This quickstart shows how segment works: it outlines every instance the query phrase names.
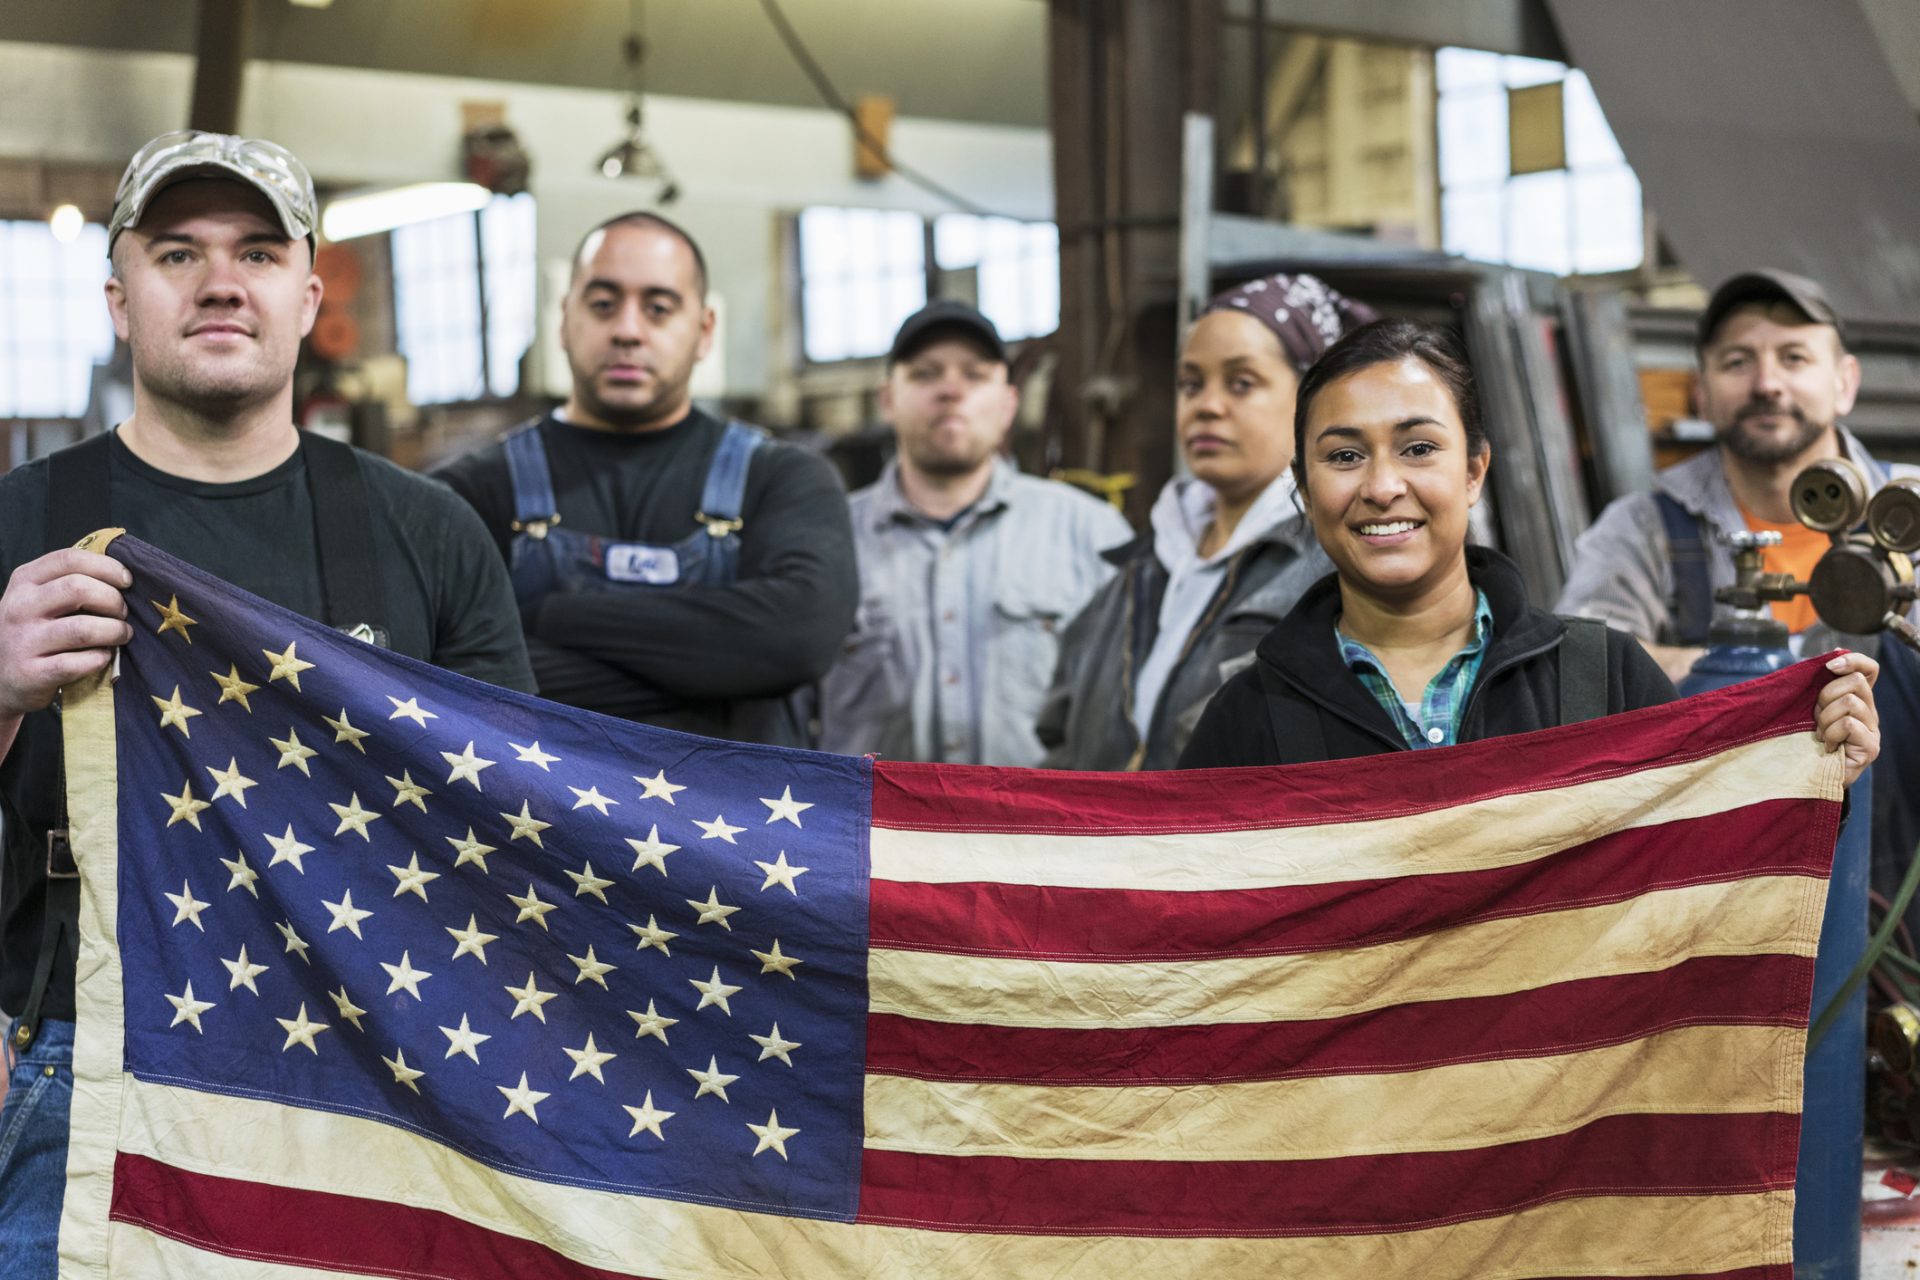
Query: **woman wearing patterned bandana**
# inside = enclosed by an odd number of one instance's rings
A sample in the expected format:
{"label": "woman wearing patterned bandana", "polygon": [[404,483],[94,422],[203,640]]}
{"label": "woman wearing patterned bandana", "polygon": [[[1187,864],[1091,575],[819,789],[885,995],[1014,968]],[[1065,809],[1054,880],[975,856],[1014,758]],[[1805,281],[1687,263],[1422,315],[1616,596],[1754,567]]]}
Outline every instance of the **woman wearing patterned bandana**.
{"label": "woman wearing patterned bandana", "polygon": [[1172,480],[1155,500],[1149,532],[1107,555],[1121,570],[1068,627],[1038,730],[1052,767],[1083,769],[1172,768],[1205,703],[1225,680],[1250,661],[1255,644],[1329,566],[1299,510],[1291,474],[1293,407],[1301,373],[1347,330],[1372,318],[1372,313],[1313,276],[1280,274],[1247,282],[1212,299],[1186,337],[1176,383],[1178,440],[1191,475]]}

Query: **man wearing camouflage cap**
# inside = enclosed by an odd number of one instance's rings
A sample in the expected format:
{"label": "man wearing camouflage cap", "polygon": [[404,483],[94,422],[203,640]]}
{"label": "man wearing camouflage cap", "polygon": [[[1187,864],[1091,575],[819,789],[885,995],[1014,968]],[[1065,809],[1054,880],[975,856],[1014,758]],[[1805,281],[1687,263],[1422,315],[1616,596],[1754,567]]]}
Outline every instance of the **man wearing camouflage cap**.
{"label": "man wearing camouflage cap", "polygon": [[373,456],[298,431],[293,418],[293,374],[301,342],[316,318],[323,286],[314,274],[316,203],[310,175],[296,158],[272,142],[180,131],[154,139],[135,156],[120,184],[109,228],[108,309],[134,365],[134,414],[115,429],[0,477],[0,828],[0,1008],[13,1015],[6,1041],[18,1058],[0,1119],[0,1251],[10,1280],[54,1276],[72,1084],[78,881],[66,840],[56,691],[64,684],[104,668],[135,626],[155,626],[154,605],[122,597],[131,577],[119,562],[71,545],[94,528],[115,525],[274,602],[398,651],[482,679],[529,691],[533,684],[505,571],[474,514],[448,490]]}

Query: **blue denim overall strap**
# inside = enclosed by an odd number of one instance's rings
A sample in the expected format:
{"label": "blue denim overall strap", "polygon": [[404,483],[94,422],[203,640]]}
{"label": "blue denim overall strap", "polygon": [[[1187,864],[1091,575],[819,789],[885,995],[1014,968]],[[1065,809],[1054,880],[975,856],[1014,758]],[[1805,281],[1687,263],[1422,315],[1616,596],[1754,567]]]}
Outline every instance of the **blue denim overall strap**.
{"label": "blue denim overall strap", "polygon": [[504,442],[514,494],[515,515],[510,555],[510,576],[523,613],[531,613],[545,596],[556,591],[578,592],[640,587],[728,584],[737,578],[745,483],[751,455],[766,438],[758,429],[730,421],[709,465],[695,530],[673,544],[664,546],[615,540],[562,526],[538,423],[515,430]]}
{"label": "blue denim overall strap", "polygon": [[701,580],[712,586],[730,583],[737,578],[745,487],[751,456],[766,439],[762,431],[735,420],[730,420],[708,470],[696,518],[714,543],[703,563],[707,573]]}
{"label": "blue denim overall strap", "polygon": [[513,430],[503,441],[515,503],[513,530],[519,533],[538,527],[541,531],[558,524],[560,519],[544,448],[537,420]]}

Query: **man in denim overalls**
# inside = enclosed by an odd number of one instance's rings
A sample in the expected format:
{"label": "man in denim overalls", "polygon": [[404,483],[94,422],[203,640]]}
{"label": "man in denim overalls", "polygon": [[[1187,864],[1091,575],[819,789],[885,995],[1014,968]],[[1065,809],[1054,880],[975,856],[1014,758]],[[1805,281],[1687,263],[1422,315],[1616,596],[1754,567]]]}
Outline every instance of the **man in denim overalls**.
{"label": "man in denim overalls", "polygon": [[562,313],[562,338],[574,383],[566,405],[490,447],[454,461],[438,474],[477,509],[508,561],[542,695],[597,711],[711,736],[795,746],[809,741],[805,692],[831,665],[852,622],[859,588],[844,492],[833,468],[819,454],[771,440],[759,429],[715,418],[692,404],[689,381],[715,334],[704,256],[683,229],[651,213],[628,213],[592,229],[581,243]]}

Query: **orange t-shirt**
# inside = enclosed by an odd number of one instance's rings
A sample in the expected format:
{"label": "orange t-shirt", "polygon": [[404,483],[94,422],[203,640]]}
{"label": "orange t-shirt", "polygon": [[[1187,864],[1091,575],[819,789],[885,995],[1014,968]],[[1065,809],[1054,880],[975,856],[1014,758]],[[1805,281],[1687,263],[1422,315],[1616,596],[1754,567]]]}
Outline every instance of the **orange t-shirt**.
{"label": "orange t-shirt", "polygon": [[[1741,506],[1741,513],[1749,532],[1779,532],[1782,536],[1781,544],[1763,549],[1762,560],[1764,570],[1770,573],[1785,573],[1800,581],[1809,580],[1815,565],[1832,544],[1828,535],[1810,529],[1796,521],[1782,524],[1759,519]],[[1769,604],[1774,618],[1787,627],[1790,633],[1799,634],[1816,624],[1818,617],[1810,597],[1804,594],[1787,601],[1776,601]]]}

